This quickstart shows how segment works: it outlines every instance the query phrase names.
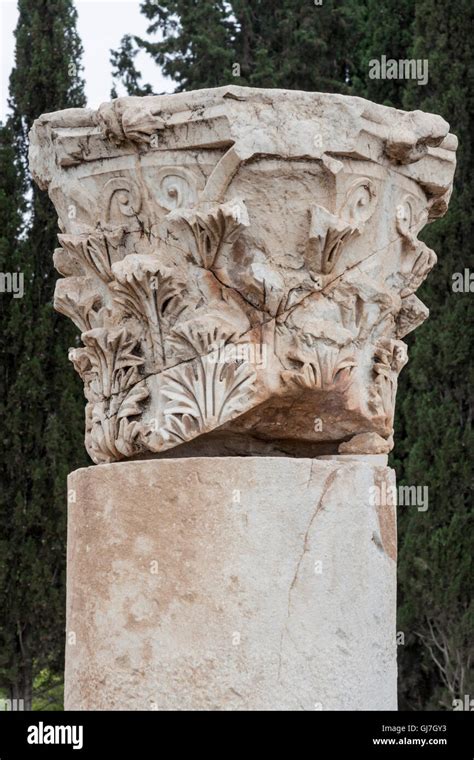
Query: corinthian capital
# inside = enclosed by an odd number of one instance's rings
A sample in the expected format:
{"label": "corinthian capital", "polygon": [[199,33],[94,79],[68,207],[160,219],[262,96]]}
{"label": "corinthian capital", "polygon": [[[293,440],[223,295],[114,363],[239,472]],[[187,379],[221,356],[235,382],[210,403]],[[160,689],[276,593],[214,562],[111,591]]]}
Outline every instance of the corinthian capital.
{"label": "corinthian capital", "polygon": [[436,262],[436,255],[416,237],[424,225],[445,213],[452,188],[456,141],[442,117],[418,112],[404,112],[342,95],[227,87],[173,95],[119,98],[94,110],[72,109],[44,115],[36,121],[31,133],[30,164],[37,183],[48,191],[59,215],[59,247],[53,255],[59,274],[54,305],[80,328],[83,346],[69,353],[84,382],[86,400],[86,448],[95,463],[157,455],[277,453],[313,456],[336,453],[376,453],[390,450],[398,373],[407,359],[403,337],[426,318],[428,311],[414,293]]}

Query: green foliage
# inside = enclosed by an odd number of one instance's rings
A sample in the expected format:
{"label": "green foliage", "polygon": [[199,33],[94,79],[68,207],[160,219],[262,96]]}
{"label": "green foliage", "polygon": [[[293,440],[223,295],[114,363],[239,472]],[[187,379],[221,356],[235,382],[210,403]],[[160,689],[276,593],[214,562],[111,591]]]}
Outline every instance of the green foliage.
{"label": "green foliage", "polygon": [[[346,92],[400,108],[425,110],[443,115],[460,141],[455,188],[448,215],[423,232],[425,241],[438,252],[439,263],[418,295],[430,308],[431,319],[408,338],[411,360],[401,376],[396,424],[396,446],[393,458],[400,484],[429,486],[429,510],[421,513],[411,506],[399,508],[399,629],[405,633],[405,645],[399,647],[400,706],[405,709],[452,709],[452,700],[474,692],[469,644],[473,628],[473,610],[469,595],[473,577],[472,477],[470,459],[474,446],[472,431],[472,370],[473,295],[452,293],[452,274],[473,267],[473,160],[472,155],[474,72],[472,47],[473,9],[470,0],[441,3],[436,0],[351,0],[340,2],[324,1],[322,6],[291,0],[276,4],[265,0],[235,0],[228,2],[177,0],[158,3],[149,0],[140,6],[150,23],[148,35],[162,34],[156,42],[128,36],[121,44],[125,55],[115,67],[115,78],[135,82],[133,58],[139,48],[147,51],[166,74],[176,81],[178,91],[235,83],[254,86]],[[429,83],[424,86],[405,80],[369,78],[369,61],[386,59],[429,59]],[[240,76],[234,76],[233,65],[240,64]]]}
{"label": "green foliage", "polygon": [[166,75],[177,83],[177,91],[233,84],[261,87],[278,87],[339,92],[347,90],[349,72],[347,54],[352,37],[353,26],[346,18],[343,0],[325,0],[321,6],[298,0],[286,0],[277,4],[272,0],[233,0],[229,2],[206,0],[171,0],[159,3],[149,0],[141,4],[142,11],[151,22],[147,31],[151,36],[160,33],[157,42],[126,34],[118,51],[111,53],[115,79],[123,82],[130,94],[142,94],[151,90],[151,85],[141,88],[137,85],[140,76],[135,68],[134,59],[138,48],[147,51]]}
{"label": "green foliage", "polygon": [[[135,68],[134,61],[140,49],[134,43],[134,39],[129,35],[125,35],[122,39],[119,51],[111,51],[111,63],[114,71],[121,72],[123,83],[129,95],[141,96],[145,95],[152,94],[152,90],[151,85],[140,85],[140,81],[143,77]],[[115,85],[112,89],[111,95],[112,99],[117,97]]]}
{"label": "green foliage", "polygon": [[63,679],[62,674],[56,675],[45,669],[39,672],[35,679],[33,686],[33,698],[32,709],[36,711],[61,711],[64,709],[63,700]]}
{"label": "green foliage", "polygon": [[382,55],[397,60],[409,58],[409,52],[412,42],[416,3],[412,0],[367,0],[351,2],[345,4],[347,18],[356,30],[356,45],[352,48],[351,63],[353,92],[373,101],[399,108],[403,107],[402,102],[404,92],[406,88],[406,81],[394,79],[372,79],[369,75],[371,60],[380,60]]}
{"label": "green foliage", "polygon": [[[409,633],[406,649],[400,656],[401,706],[452,709],[452,700],[474,692],[471,643],[474,619],[472,596],[474,541],[472,510],[473,483],[471,462],[474,445],[472,426],[474,372],[472,363],[474,324],[473,294],[452,292],[452,275],[474,265],[473,247],[474,233],[472,210],[474,204],[472,136],[474,129],[474,55],[467,30],[474,24],[474,10],[470,2],[459,0],[448,5],[429,0],[416,3],[413,43],[409,57],[429,59],[429,83],[421,88],[411,81],[404,91],[403,104],[406,109],[416,108],[442,114],[450,123],[451,130],[459,139],[458,163],[453,194],[448,215],[426,230],[423,238],[438,254],[439,262],[419,294],[431,310],[430,320],[415,332],[411,341],[410,360],[404,373],[400,390],[399,418],[404,435],[399,443],[400,475],[405,482],[429,485],[430,509],[424,514],[400,515],[401,548],[399,570],[399,627]],[[413,661],[420,663],[414,672]]]}
{"label": "green foliage", "polygon": [[1,228],[0,249],[2,271],[18,271],[24,274],[24,296],[20,300],[3,293],[1,316],[2,363],[0,384],[2,428],[0,460],[2,486],[0,499],[0,686],[11,698],[24,699],[26,708],[31,704],[33,682],[44,669],[62,673],[64,650],[66,477],[69,471],[85,463],[81,431],[83,424],[83,391],[67,360],[68,347],[76,343],[77,331],[53,310],[52,299],[56,277],[52,263],[52,252],[57,245],[57,217],[48,196],[34,185],[27,169],[28,132],[35,118],[44,112],[85,104],[80,68],[81,45],[75,30],[76,14],[71,0],[20,0],[16,40],[16,59],[10,82],[10,117],[0,136],[0,219],[10,220]]}
{"label": "green foliage", "polygon": [[[31,709],[34,711],[64,711],[64,687],[62,674],[55,674],[46,669],[38,671],[34,680],[32,690],[32,700]],[[5,708],[3,705],[3,700],[9,700],[10,689],[8,692],[0,689],[0,711]],[[17,711],[21,709],[20,705],[16,705],[12,710]]]}
{"label": "green foliage", "polygon": [[[408,337],[410,360],[400,379],[397,407],[394,463],[400,484],[429,486],[429,510],[423,513],[407,507],[399,509],[398,629],[405,633],[405,645],[399,648],[400,707],[404,709],[452,709],[452,700],[474,692],[469,639],[472,635],[474,613],[469,591],[473,580],[472,478],[470,460],[474,445],[472,430],[472,367],[473,295],[452,293],[452,274],[473,265],[472,176],[473,53],[466,30],[474,23],[472,5],[462,0],[446,5],[433,0],[393,2],[389,0],[366,0],[350,12],[364,32],[355,55],[354,89],[364,97],[398,107],[439,113],[446,118],[460,141],[454,191],[448,214],[422,233],[423,240],[438,253],[438,264],[417,295],[430,307],[431,319]],[[429,75],[428,85],[420,86],[415,81],[369,79],[369,61],[384,56],[397,59],[428,59]]]}
{"label": "green foliage", "polygon": [[[472,479],[469,454],[474,449],[472,431],[472,370],[473,295],[452,293],[452,274],[473,267],[473,159],[472,155],[474,71],[470,34],[474,13],[470,0],[442,4],[435,0],[325,0],[321,6],[299,0],[218,0],[148,0],[140,7],[150,23],[147,40],[127,34],[112,58],[115,81],[121,80],[131,95],[152,92],[134,66],[138,50],[146,50],[180,91],[228,84],[344,92],[395,106],[441,113],[460,140],[455,188],[448,215],[425,231],[424,240],[438,252],[439,263],[419,294],[432,310],[430,320],[409,337],[410,362],[402,374],[399,391],[394,461],[401,484],[429,486],[429,510],[420,513],[413,506],[399,509],[399,629],[405,633],[405,645],[399,647],[400,707],[407,709],[452,708],[452,699],[474,693],[469,644],[473,628],[473,609],[469,594],[473,577]],[[35,117],[44,112],[84,103],[80,66],[81,46],[75,30],[76,17],[72,0],[20,0],[15,67],[11,79],[11,117],[0,130],[0,271],[24,273],[25,298],[0,295],[0,409],[2,428],[0,459],[2,486],[0,497],[0,687],[9,698],[23,698],[37,708],[60,709],[64,627],[66,473],[85,462],[82,439],[83,403],[81,386],[67,362],[67,348],[78,341],[75,329],[51,309],[55,277],[50,254],[56,245],[56,216],[48,197],[31,182],[26,165],[28,131]],[[408,81],[370,79],[369,61],[384,56],[397,59],[418,58],[429,60],[429,83],[424,87]]]}

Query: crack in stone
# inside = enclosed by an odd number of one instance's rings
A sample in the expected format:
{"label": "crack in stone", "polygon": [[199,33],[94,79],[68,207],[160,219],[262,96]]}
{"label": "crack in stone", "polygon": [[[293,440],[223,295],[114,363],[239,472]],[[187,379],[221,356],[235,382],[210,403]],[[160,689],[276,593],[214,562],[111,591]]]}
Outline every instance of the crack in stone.
{"label": "crack in stone", "polygon": [[[345,275],[353,269],[359,266],[373,256],[387,248],[398,239],[398,235],[386,245],[372,252],[365,257],[348,268],[342,273],[326,284],[321,291],[312,291],[291,307],[274,316],[264,311],[247,300],[237,288],[224,284],[212,269],[207,269],[196,264],[199,268],[204,269],[210,273],[219,283],[223,287],[233,292],[240,297],[255,311],[261,316],[268,315],[268,319],[264,320],[258,324],[252,326],[239,336],[239,340],[257,328],[261,328],[272,323],[276,326],[283,318],[287,319],[296,308],[297,308],[305,301],[316,293],[325,293],[333,283],[343,279]],[[143,375],[134,383],[130,386],[124,399],[124,401],[135,386],[151,377],[157,376],[174,369],[184,364],[198,360],[209,356],[217,349],[214,349],[204,354],[198,354],[157,371],[147,373]],[[111,399],[122,393],[119,391],[106,397],[91,401],[90,403],[95,403]],[[119,410],[110,415],[106,414],[106,419],[111,419],[116,416]],[[185,249],[178,245],[172,245],[185,253],[189,253]],[[283,369],[285,369],[280,358],[279,359]],[[151,237],[157,237],[152,232]],[[146,403],[147,399],[143,399],[143,403]],[[292,405],[296,403],[295,399]]]}
{"label": "crack in stone", "polygon": [[[329,490],[333,484],[338,474],[338,469],[329,474],[325,482],[316,506],[305,533],[303,543],[303,550],[297,563],[294,575],[288,591],[287,618],[281,633],[280,640],[279,657],[278,676],[278,680],[280,680],[282,660],[282,654],[283,642],[285,634],[292,640],[287,628],[291,612],[291,599],[294,588],[296,584],[302,562],[308,550],[309,536],[311,529],[318,514],[323,508],[323,501]],[[311,463],[309,476],[306,485],[306,490],[311,482],[313,472],[314,460]]]}
{"label": "crack in stone", "polygon": [[[338,470],[336,470],[330,474],[325,483],[321,494],[304,536],[303,549],[302,553],[296,567],[295,573],[289,589],[288,598],[288,618],[290,615],[291,599],[291,595],[296,584],[297,579],[302,561],[308,549],[309,534],[315,519],[323,507],[323,500],[338,474]],[[311,481],[314,459],[311,463],[310,473],[306,488],[308,488]]]}

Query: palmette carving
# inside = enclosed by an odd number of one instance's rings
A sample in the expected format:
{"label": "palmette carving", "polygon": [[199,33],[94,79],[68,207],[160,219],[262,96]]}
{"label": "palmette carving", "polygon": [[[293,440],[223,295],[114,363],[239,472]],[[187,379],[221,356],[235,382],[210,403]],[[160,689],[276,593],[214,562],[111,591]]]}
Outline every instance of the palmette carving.
{"label": "palmette carving", "polygon": [[229,87],[174,95],[119,99],[91,113],[77,109],[42,116],[32,129],[30,157],[34,177],[48,190],[60,216],[60,246],[53,258],[62,277],[56,285],[55,306],[81,329],[83,346],[69,354],[84,383],[86,399],[86,448],[96,463],[150,456],[226,434],[226,454],[262,443],[269,451],[303,454],[385,452],[393,445],[393,418],[398,375],[406,360],[406,348],[400,339],[427,318],[427,310],[414,293],[437,261],[434,253],[416,237],[425,224],[445,212],[451,191],[456,141],[443,118],[417,112],[409,114],[344,96]]}
{"label": "palmette carving", "polygon": [[200,434],[210,431],[243,410],[247,394],[251,391],[255,380],[255,371],[247,365],[228,361],[222,364],[212,358],[211,353],[169,374],[162,390],[162,395],[167,401],[164,411],[166,423],[165,429],[169,437],[177,442],[184,442]]}

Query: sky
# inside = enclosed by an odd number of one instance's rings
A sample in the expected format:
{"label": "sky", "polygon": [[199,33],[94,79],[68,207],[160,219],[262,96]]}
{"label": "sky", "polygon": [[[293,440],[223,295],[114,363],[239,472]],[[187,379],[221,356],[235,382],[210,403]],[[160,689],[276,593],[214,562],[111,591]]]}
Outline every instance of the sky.
{"label": "sky", "polygon": [[[88,106],[94,108],[110,98],[110,91],[112,86],[111,65],[109,61],[110,49],[118,47],[121,37],[126,33],[146,36],[146,29],[149,22],[139,11],[140,0],[76,0],[75,4],[78,12],[78,31],[81,38],[84,50],[83,62]],[[16,0],[0,0],[0,120],[4,120],[7,112],[8,86],[9,76],[14,63],[14,39],[13,34],[18,17]],[[155,92],[174,92],[175,86],[172,81],[163,77],[159,68],[146,53],[141,52],[136,59],[137,67],[143,74],[142,82],[150,82]],[[127,94],[119,86],[118,95]]]}

